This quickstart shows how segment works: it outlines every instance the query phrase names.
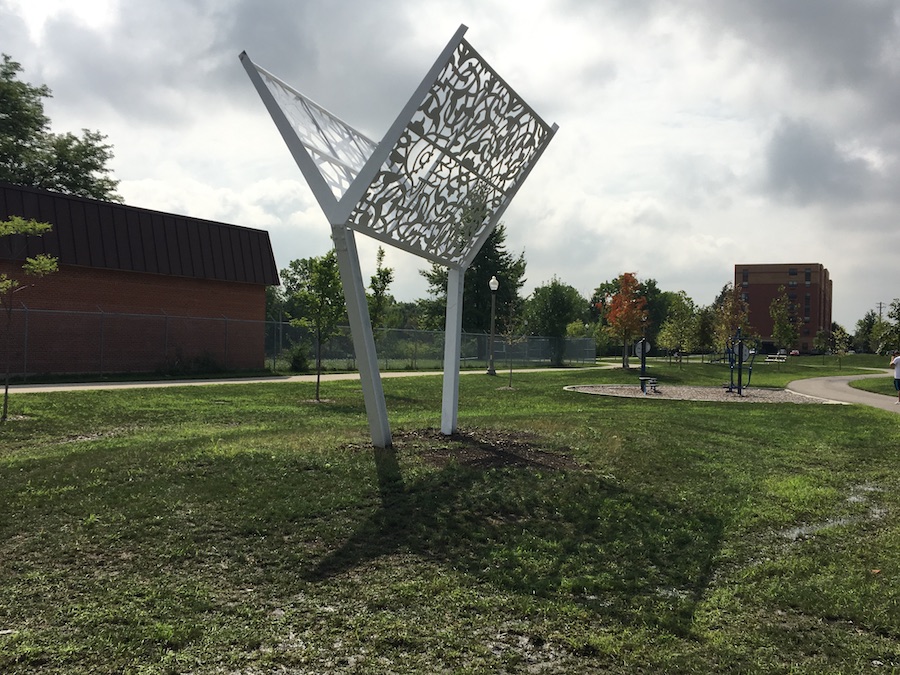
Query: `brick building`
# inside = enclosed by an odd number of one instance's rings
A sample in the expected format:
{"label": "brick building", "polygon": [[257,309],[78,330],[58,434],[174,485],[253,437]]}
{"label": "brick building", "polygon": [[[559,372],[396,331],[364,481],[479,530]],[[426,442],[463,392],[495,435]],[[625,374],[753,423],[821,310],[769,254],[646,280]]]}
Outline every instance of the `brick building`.
{"label": "brick building", "polygon": [[800,340],[794,347],[805,353],[814,350],[814,339],[819,331],[826,331],[830,334],[832,322],[832,283],[827,269],[820,263],[792,263],[788,264],[739,264],[734,267],[734,285],[749,306],[749,323],[761,338],[763,351],[773,351],[776,346],[772,336],[773,322],[769,310],[772,301],[780,295],[779,290],[782,286],[793,306],[799,325]]}
{"label": "brick building", "polygon": [[[146,372],[181,369],[198,362],[233,370],[264,367],[265,287],[279,282],[268,232],[0,183],[0,220],[15,215],[53,224],[52,231],[40,237],[0,237],[0,271],[21,279],[21,260],[42,253],[58,257],[59,271],[15,293],[10,352],[13,373]],[[6,355],[0,342],[0,358]]]}

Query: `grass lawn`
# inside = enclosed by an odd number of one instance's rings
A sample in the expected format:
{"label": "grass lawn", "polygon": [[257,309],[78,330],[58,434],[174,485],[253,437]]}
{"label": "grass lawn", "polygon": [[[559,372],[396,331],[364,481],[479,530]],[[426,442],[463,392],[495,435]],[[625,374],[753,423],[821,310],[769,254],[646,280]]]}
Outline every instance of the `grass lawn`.
{"label": "grass lawn", "polygon": [[[711,403],[602,397],[563,391],[565,384],[637,382],[636,371],[574,369],[513,375],[513,383],[479,374],[460,378],[460,434],[448,439],[439,435],[440,377],[385,379],[384,384],[395,440],[394,450],[375,452],[369,443],[361,392],[356,382],[323,382],[323,403],[312,402],[314,383],[281,383],[12,395],[9,422],[0,427],[0,673],[843,673],[896,671],[900,662],[900,416],[859,406]],[[754,366],[751,386],[779,386],[796,377],[854,373],[813,357]],[[730,378],[723,365],[650,363],[660,382],[719,385]]]}

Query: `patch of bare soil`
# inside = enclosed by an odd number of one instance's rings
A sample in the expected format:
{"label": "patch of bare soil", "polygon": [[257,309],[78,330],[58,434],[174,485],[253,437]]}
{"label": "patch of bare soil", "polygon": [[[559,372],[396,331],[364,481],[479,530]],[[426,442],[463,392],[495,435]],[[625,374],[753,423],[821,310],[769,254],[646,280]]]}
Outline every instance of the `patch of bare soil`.
{"label": "patch of bare soil", "polygon": [[540,448],[537,437],[529,433],[474,428],[462,430],[448,436],[435,429],[400,431],[393,436],[393,444],[396,449],[419,455],[423,460],[438,466],[445,466],[454,462],[461,465],[486,469],[493,468],[532,468],[557,471],[580,470],[581,466],[569,455]]}

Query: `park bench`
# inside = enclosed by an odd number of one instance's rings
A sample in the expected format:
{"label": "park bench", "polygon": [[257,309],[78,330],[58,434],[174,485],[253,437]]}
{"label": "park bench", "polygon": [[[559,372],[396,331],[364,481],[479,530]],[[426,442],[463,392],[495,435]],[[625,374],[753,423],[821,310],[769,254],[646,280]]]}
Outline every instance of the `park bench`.
{"label": "park bench", "polygon": [[642,394],[643,392],[646,396],[648,387],[652,393],[657,393],[657,389],[658,383],[657,379],[653,377],[647,377],[643,376],[639,377]]}

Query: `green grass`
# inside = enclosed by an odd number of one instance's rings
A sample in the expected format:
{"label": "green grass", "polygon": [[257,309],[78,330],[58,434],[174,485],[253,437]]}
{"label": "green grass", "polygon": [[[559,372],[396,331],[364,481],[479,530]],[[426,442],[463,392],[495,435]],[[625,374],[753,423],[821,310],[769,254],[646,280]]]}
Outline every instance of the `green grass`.
{"label": "green grass", "polygon": [[[396,441],[393,451],[376,452],[369,446],[361,392],[354,382],[324,382],[322,403],[312,402],[314,384],[289,383],[12,395],[10,421],[0,429],[0,673],[386,673],[608,672],[835,673],[900,669],[900,420],[892,413],[855,406],[703,403],[590,396],[562,390],[568,384],[636,381],[636,371],[574,370],[514,375],[512,391],[504,378],[468,374],[460,384],[460,435],[447,440],[432,430],[440,423],[440,377],[385,379],[384,386]],[[754,366],[752,385],[771,386],[803,376],[854,372],[810,359]],[[660,382],[720,385],[730,377],[725,366],[650,362]]]}

